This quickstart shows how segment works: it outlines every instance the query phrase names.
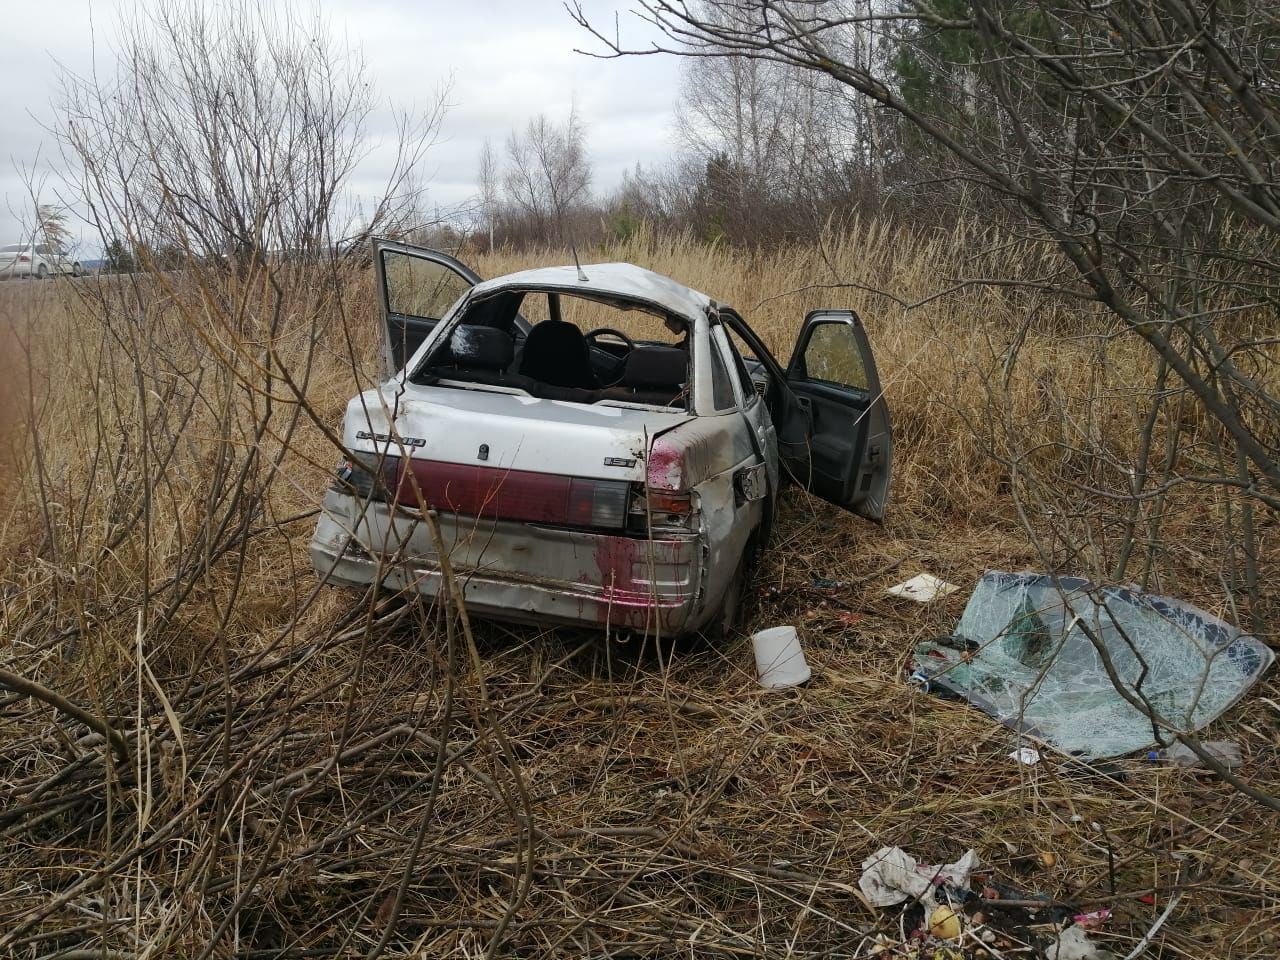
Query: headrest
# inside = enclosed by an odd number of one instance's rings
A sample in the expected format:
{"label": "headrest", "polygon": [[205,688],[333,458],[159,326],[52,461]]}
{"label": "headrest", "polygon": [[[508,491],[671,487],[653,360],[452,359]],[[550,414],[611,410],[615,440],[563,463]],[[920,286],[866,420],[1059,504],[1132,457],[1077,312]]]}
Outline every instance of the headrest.
{"label": "headrest", "polygon": [[450,337],[450,350],[457,366],[496,370],[504,369],[512,362],[514,355],[514,341],[510,333],[488,326],[468,324],[457,326]]}
{"label": "headrest", "polygon": [[655,346],[644,346],[633,349],[629,354],[621,383],[625,386],[644,389],[659,388],[675,388],[684,383],[687,377],[687,355],[684,349],[677,347]]}
{"label": "headrest", "polygon": [[545,341],[549,348],[572,344],[576,347],[580,346],[585,350],[585,339],[580,329],[573,323],[562,320],[548,319],[535,323],[526,340],[526,350],[529,343]]}

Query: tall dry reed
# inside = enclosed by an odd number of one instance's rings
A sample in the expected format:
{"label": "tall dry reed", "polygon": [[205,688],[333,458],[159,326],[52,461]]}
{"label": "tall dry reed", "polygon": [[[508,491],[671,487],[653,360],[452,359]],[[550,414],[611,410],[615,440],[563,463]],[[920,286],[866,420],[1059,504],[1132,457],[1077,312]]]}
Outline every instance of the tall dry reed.
{"label": "tall dry reed", "polygon": [[[1159,940],[1165,956],[1269,956],[1276,942],[1278,847],[1275,818],[1214,781],[1144,763],[1118,763],[1111,778],[1057,757],[1027,769],[1008,762],[1009,734],[971,709],[920,695],[902,681],[912,645],[953,625],[964,596],[927,608],[887,600],[882,587],[924,569],[966,585],[986,567],[1051,567],[1106,576],[1122,565],[1129,575],[1223,610],[1230,564],[1225,495],[1183,488],[1129,504],[1106,495],[1138,458],[1156,372],[1144,354],[1085,305],[1033,290],[961,285],[999,263],[1038,278],[1055,266],[1043,252],[966,228],[922,238],[875,221],[812,245],[762,254],[645,235],[582,259],[637,261],[737,306],[783,360],[807,309],[857,308],[871,333],[893,417],[898,454],[888,524],[878,529],[792,491],[748,608],[750,625],[797,622],[818,679],[805,691],[776,697],[755,690],[746,643],[658,650],[574,633],[476,624],[472,648],[450,618],[423,604],[317,588],[305,551],[319,496],[340,453],[332,437],[348,396],[374,380],[379,335],[369,272],[356,266],[310,274],[289,266],[227,277],[216,270],[0,289],[20,383],[14,470],[0,525],[0,665],[85,710],[125,738],[122,752],[47,700],[14,693],[0,700],[1,951],[35,959],[100,947],[121,956],[581,955],[867,955],[877,933],[897,938],[897,919],[862,905],[853,889],[862,859],[882,844],[901,844],[926,859],[951,859],[973,845],[998,877],[1088,907],[1111,906],[1116,952],[1137,941],[1172,894],[1185,899]],[[1220,727],[1244,745],[1254,782],[1276,793],[1273,682]],[[1214,434],[1191,406],[1162,406],[1153,445],[1178,473],[1213,455]],[[484,276],[567,259],[565,252],[499,253],[473,258]],[[1012,926],[1002,950],[1043,941],[1042,932]],[[1056,866],[1027,875],[1029,857],[1053,850]],[[1256,561],[1274,574],[1275,546],[1266,538]]]}

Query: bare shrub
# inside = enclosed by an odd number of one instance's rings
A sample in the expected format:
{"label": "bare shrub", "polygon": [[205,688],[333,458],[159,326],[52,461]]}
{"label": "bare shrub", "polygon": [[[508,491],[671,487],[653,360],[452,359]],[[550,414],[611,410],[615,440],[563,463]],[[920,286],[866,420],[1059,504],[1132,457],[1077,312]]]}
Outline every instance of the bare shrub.
{"label": "bare shrub", "polygon": [[[640,0],[635,11],[668,39],[664,43],[632,49],[617,31],[597,30],[577,3],[572,14],[596,38],[603,56],[664,52],[684,57],[753,60],[834,80],[895,116],[900,138],[936,166],[936,179],[963,186],[938,196],[985,204],[1001,214],[991,218],[1050,251],[1045,272],[1032,277],[997,266],[995,273],[965,272],[954,286],[1019,287],[1102,310],[1105,321],[1088,330],[1098,382],[1114,382],[1116,358],[1139,342],[1150,366],[1144,388],[1123,390],[1134,414],[1122,425],[1062,401],[1048,369],[1042,404],[1063,430],[1046,448],[1009,408],[1008,379],[1019,362],[1018,338],[1008,342],[1002,375],[986,378],[990,409],[972,432],[981,443],[998,423],[1004,443],[990,448],[1008,472],[1008,490],[1040,544],[1043,567],[1090,571],[1098,580],[1127,578],[1138,562],[1144,583],[1157,578],[1175,544],[1163,526],[1173,490],[1187,489],[1200,510],[1217,514],[1211,543],[1191,545],[1216,572],[1229,616],[1262,637],[1274,637],[1274,608],[1263,586],[1258,510],[1273,518],[1280,509],[1280,398],[1277,388],[1277,344],[1271,316],[1277,295],[1278,189],[1270,161],[1280,137],[1280,110],[1271,55],[1275,19],[1259,4],[1130,3],[964,4],[910,2],[892,10],[845,0],[759,4],[720,0],[693,4]],[[1138,691],[1155,728],[1208,757],[1178,719],[1165,717]],[[898,52],[893,64],[847,55],[858,36],[873,36]],[[1280,804],[1210,764],[1267,807]],[[1119,549],[1103,547],[1119,533]]]}

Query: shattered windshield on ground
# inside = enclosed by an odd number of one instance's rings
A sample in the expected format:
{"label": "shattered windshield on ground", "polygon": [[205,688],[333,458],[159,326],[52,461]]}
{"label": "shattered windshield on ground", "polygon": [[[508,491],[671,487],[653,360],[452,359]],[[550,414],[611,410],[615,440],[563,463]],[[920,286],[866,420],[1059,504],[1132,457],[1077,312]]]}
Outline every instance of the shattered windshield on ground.
{"label": "shattered windshield on ground", "polygon": [[[1170,740],[1172,730],[1193,731],[1206,725],[1235,703],[1271,664],[1275,654],[1254,637],[1185,602],[1124,587],[1097,587],[1082,579],[990,571],[981,578],[952,637],[926,641],[917,648],[916,666],[923,675],[1012,727],[1042,739],[1066,753],[1088,759],[1114,757]],[[1160,737],[1151,718],[1117,689],[1117,684],[1159,719]]]}

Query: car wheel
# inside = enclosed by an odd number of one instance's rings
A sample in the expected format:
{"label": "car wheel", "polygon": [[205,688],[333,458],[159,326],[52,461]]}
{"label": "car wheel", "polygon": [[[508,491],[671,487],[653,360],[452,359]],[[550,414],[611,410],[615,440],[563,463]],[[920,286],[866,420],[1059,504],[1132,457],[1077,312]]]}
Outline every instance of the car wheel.
{"label": "car wheel", "polygon": [[72,266],[71,273],[72,277],[80,277],[82,273],[81,263],[75,262]]}
{"label": "car wheel", "polygon": [[738,560],[736,569],[722,599],[715,615],[702,632],[707,639],[713,642],[729,641],[740,626],[742,604],[747,578],[747,559],[745,554]]}
{"label": "car wheel", "polygon": [[48,273],[47,269],[44,264],[40,264],[37,269],[36,274],[36,279],[41,280],[46,280]]}

